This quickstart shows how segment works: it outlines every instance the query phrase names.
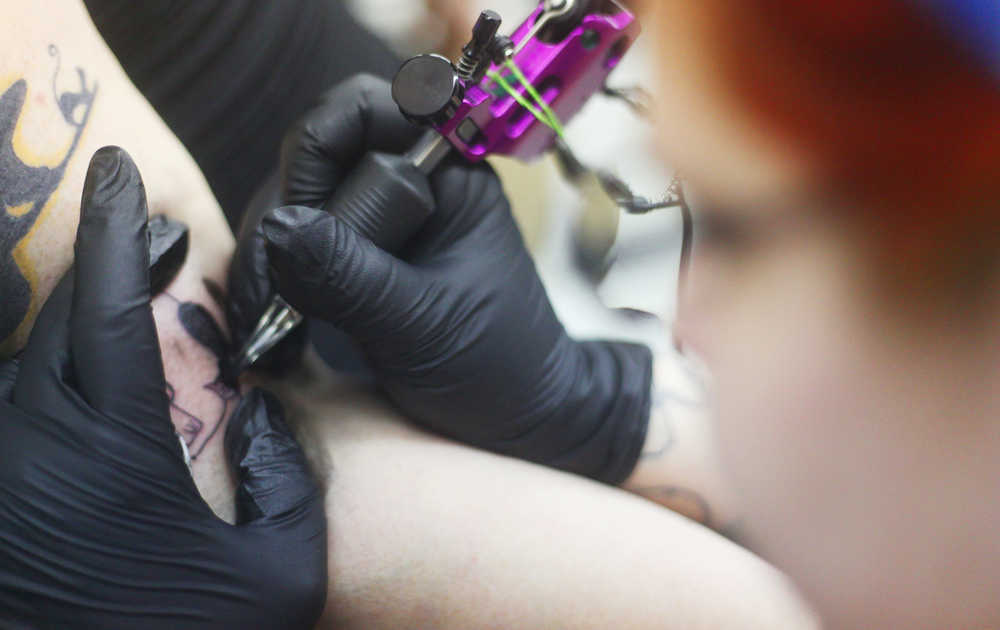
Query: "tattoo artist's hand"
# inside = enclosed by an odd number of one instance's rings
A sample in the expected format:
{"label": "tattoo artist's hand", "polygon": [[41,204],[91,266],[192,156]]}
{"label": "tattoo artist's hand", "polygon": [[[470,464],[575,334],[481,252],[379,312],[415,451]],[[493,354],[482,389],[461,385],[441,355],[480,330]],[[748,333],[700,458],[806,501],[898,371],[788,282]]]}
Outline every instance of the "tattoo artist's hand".
{"label": "tattoo artist's hand", "polygon": [[336,202],[316,211],[337,191],[338,183],[368,150],[406,150],[417,136],[393,104],[388,83],[363,76],[334,89],[285,142],[284,161],[286,200],[298,204],[266,215],[258,232],[282,296],[305,314],[331,322],[357,339],[374,368],[384,392],[411,418],[443,434],[471,444],[616,483],[630,474],[643,444],[649,412],[651,357],[647,348],[617,343],[578,343],[569,337],[555,316],[518,229],[498,178],[487,165],[472,166],[457,157],[442,164],[430,179],[437,210],[401,253],[384,252],[339,221]]}
{"label": "tattoo artist's hand", "polygon": [[171,422],[159,348],[150,305],[146,199],[139,173],[125,152],[108,147],[95,154],[85,184],[74,266],[45,304],[21,360],[0,365],[0,577],[0,625],[5,627],[144,628],[311,628],[323,609],[326,589],[326,541],[323,505],[299,447],[284,422],[278,401],[258,390],[250,394],[233,416],[224,441],[238,483],[236,527],[219,520],[198,494]]}
{"label": "tattoo artist's hand", "polygon": [[[282,148],[279,169],[260,185],[243,216],[237,240],[237,248],[230,271],[227,318],[236,348],[241,348],[255,328],[275,293],[266,251],[266,240],[261,229],[261,221],[268,212],[286,205],[302,205],[318,209],[324,208],[337,190],[338,185],[353,168],[361,155],[370,150],[397,152],[412,145],[424,130],[405,121],[391,98],[385,98],[385,83],[365,75],[360,75],[323,94],[316,108],[298,121],[286,135]],[[258,360],[254,368],[277,373],[285,372],[300,359],[307,340],[307,321],[284,340]],[[338,347],[340,353],[357,352],[351,347]],[[332,144],[326,140],[335,133],[339,142]],[[425,180],[420,183],[430,197],[429,187]],[[363,207],[354,209],[363,214],[367,209]]]}

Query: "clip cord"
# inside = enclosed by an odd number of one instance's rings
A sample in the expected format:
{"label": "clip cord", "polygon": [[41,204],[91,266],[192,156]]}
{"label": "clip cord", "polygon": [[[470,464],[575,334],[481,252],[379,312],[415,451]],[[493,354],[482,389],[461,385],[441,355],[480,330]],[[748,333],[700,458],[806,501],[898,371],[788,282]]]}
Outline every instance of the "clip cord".
{"label": "clip cord", "polygon": [[[552,129],[562,142],[557,143],[557,152],[575,166],[578,173],[589,170],[576,159],[566,141],[563,127],[556,114],[527,78],[512,57],[508,57],[504,65],[534,103],[527,98],[502,74],[493,70],[487,71],[487,76],[495,82],[520,105],[533,115],[537,120]],[[603,189],[622,209],[631,214],[645,214],[661,208],[677,207],[682,205],[675,194],[660,201],[654,201],[635,195],[627,184],[616,176],[605,171],[597,171],[596,174]]]}

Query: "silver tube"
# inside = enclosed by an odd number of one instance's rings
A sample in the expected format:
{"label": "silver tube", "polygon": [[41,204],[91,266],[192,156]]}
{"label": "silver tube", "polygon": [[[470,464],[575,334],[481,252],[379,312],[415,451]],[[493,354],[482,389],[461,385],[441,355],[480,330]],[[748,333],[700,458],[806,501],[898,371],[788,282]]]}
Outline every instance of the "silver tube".
{"label": "silver tube", "polygon": [[429,176],[452,150],[452,145],[449,140],[435,131],[431,130],[425,133],[415,145],[404,155],[423,173]]}

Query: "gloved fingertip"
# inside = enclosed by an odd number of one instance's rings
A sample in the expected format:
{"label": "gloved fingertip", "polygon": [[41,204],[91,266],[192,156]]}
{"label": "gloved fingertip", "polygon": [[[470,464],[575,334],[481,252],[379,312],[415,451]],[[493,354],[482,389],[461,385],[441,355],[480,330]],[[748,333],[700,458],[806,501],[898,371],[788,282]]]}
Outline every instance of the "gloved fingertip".
{"label": "gloved fingertip", "polygon": [[291,250],[296,232],[303,227],[314,223],[324,215],[321,211],[301,206],[288,206],[273,211],[264,216],[261,225],[261,229],[269,246],[284,250]]}
{"label": "gloved fingertip", "polygon": [[[120,262],[125,265],[133,264],[140,265],[145,276],[148,265],[151,237],[148,230],[148,214],[144,184],[137,167],[127,152],[116,146],[107,146],[98,150],[91,159],[86,176],[82,197],[77,241],[75,245],[78,267],[93,264],[99,266],[118,253],[124,244],[130,245]],[[98,269],[87,269],[85,273],[96,274]]]}
{"label": "gloved fingertip", "polygon": [[243,400],[234,413],[226,430],[225,441],[226,452],[238,483],[236,502],[238,523],[245,523],[263,518],[276,517],[294,511],[318,497],[318,488],[310,473],[302,450],[285,421],[282,405],[272,394],[255,388]]}
{"label": "gloved fingertip", "polygon": [[[272,415],[283,415],[278,401],[270,394],[258,388],[253,388],[248,394],[244,396],[234,412],[226,429],[224,441],[227,455],[231,465],[234,469],[238,469],[251,446],[252,442],[255,437],[272,430]],[[279,429],[283,429],[283,421]]]}
{"label": "gloved fingertip", "polygon": [[88,170],[85,187],[92,187],[99,182],[106,180],[117,174],[121,164],[121,158],[124,150],[116,146],[105,146],[96,151],[91,160]]}
{"label": "gloved fingertip", "polygon": [[271,215],[267,215],[262,222],[261,230],[265,237],[267,248],[287,249],[290,241],[291,231],[290,227],[285,223],[276,218],[272,219]]}
{"label": "gloved fingertip", "polygon": [[315,296],[308,287],[315,287],[324,282],[323,275],[336,242],[336,236],[339,232],[336,220],[324,211],[300,206],[290,206],[270,212],[262,221],[261,230],[265,240],[265,248],[271,281],[278,292],[297,308],[307,310]]}
{"label": "gloved fingertip", "polygon": [[86,176],[83,194],[82,219],[86,219],[93,211],[108,207],[109,203],[125,190],[142,185],[138,170],[128,153],[122,148],[115,146],[107,146],[98,150],[92,158]]}

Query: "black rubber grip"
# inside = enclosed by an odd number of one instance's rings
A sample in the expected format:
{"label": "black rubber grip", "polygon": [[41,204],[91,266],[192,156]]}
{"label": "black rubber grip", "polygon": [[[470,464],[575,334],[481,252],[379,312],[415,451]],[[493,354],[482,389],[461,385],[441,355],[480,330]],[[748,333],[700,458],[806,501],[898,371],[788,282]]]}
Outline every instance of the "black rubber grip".
{"label": "black rubber grip", "polygon": [[409,239],[417,232],[434,210],[434,198],[427,177],[416,168],[412,162],[402,156],[373,152],[367,154],[355,169],[344,180],[324,209],[352,227],[360,234],[390,253],[398,253]]}

